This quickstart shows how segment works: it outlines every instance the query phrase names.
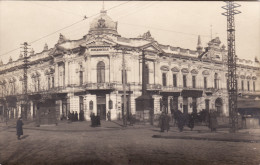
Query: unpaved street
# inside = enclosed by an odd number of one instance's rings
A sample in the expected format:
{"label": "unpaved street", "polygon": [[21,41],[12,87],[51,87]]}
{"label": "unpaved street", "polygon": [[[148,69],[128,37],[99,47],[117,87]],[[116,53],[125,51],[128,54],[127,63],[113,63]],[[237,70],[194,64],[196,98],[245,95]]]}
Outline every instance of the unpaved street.
{"label": "unpaved street", "polygon": [[[207,164],[211,165],[218,164],[224,165],[227,164],[237,165],[241,164],[250,165],[260,165],[260,143],[228,142],[213,141],[197,140],[171,139],[156,138],[152,138],[153,135],[166,134],[168,133],[160,133],[158,128],[152,127],[129,127],[125,129],[115,125],[104,126],[96,128],[90,128],[87,122],[79,123],[65,124],[57,126],[47,126],[38,128],[30,127],[24,129],[24,138],[19,141],[15,135],[15,128],[9,128],[0,132],[0,164],[113,164],[117,165],[132,164],[172,164],[188,164],[186,165],[196,164],[200,165]],[[176,133],[181,135],[176,128],[172,128],[168,134]]]}

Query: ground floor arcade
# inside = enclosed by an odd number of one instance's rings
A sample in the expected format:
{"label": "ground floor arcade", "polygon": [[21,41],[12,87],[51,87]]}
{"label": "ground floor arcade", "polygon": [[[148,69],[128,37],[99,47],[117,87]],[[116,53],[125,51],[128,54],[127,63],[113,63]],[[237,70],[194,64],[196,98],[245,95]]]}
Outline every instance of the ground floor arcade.
{"label": "ground floor arcade", "polygon": [[[78,115],[83,112],[84,119],[89,121],[92,113],[99,116],[103,120],[108,120],[107,114],[110,112],[111,120],[118,120],[122,119],[123,99],[123,91],[92,91],[77,93],[72,93],[52,94],[47,97],[40,94],[29,97],[27,112],[27,119],[36,120],[40,121],[40,124],[56,124],[59,120],[68,119],[69,113],[77,113]],[[174,110],[179,110],[185,113],[191,113],[193,112],[198,113],[204,109],[208,110],[212,109],[218,111],[220,115],[228,116],[228,99],[227,94],[220,93],[208,94],[201,92],[193,93],[195,92],[158,92],[156,93],[151,93],[153,99],[154,115],[160,115],[163,109],[169,114],[173,113]],[[21,115],[24,108],[24,102],[18,99],[16,99],[15,105],[9,106],[11,104],[5,101],[7,100],[2,100],[0,104],[0,114],[1,120],[14,118],[18,118]],[[127,112],[124,113],[127,115],[131,114],[136,115],[136,104],[135,99],[141,95],[141,91],[126,91],[126,106]]]}

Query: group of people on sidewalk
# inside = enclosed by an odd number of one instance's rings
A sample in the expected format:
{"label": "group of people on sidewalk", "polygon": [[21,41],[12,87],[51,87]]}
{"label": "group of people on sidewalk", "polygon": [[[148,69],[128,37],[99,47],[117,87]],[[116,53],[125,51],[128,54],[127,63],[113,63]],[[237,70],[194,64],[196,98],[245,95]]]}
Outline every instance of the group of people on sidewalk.
{"label": "group of people on sidewalk", "polygon": [[78,115],[77,110],[74,114],[74,110],[71,114],[71,112],[69,112],[68,117],[69,121],[73,122],[78,121],[84,121],[84,111],[81,110],[79,114]]}
{"label": "group of people on sidewalk", "polygon": [[[159,125],[161,132],[164,132],[165,130],[168,132],[170,128],[170,124],[171,118],[172,116],[172,120],[174,123],[174,127],[176,124],[180,132],[182,132],[184,128],[185,125],[189,127],[191,130],[192,131],[195,125],[195,122],[198,117],[198,114],[194,113],[189,114],[183,113],[179,110],[176,111],[173,111],[172,115],[171,117],[167,115],[165,111],[162,112],[159,118]],[[208,126],[212,132],[216,130],[218,126],[217,117],[217,112],[213,110],[211,110],[206,116],[205,114],[205,119],[202,120],[207,123]]]}

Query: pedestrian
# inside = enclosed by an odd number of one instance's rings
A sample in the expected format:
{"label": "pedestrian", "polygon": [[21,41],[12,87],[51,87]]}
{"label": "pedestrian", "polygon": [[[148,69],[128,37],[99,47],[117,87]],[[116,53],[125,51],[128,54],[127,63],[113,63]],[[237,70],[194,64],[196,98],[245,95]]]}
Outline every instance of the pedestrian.
{"label": "pedestrian", "polygon": [[16,128],[17,132],[17,136],[18,140],[20,140],[20,136],[23,135],[23,126],[22,117],[18,117],[20,118],[17,120]]}
{"label": "pedestrian", "polygon": [[161,132],[164,132],[164,130],[167,130],[167,123],[166,119],[167,121],[165,111],[163,111],[159,118],[159,125]]}
{"label": "pedestrian", "polygon": [[71,117],[71,121],[74,122],[75,120],[75,114],[73,110]]}
{"label": "pedestrian", "polygon": [[84,111],[82,110],[80,110],[79,116],[79,120],[82,121],[84,121]]}
{"label": "pedestrian", "polygon": [[177,124],[179,131],[182,132],[185,124],[185,115],[179,110],[177,110],[176,114]]}
{"label": "pedestrian", "polygon": [[111,121],[111,114],[110,109],[107,113],[107,117],[108,121]]}
{"label": "pedestrian", "polygon": [[209,127],[211,130],[212,133],[214,131],[215,133],[218,126],[217,117],[217,112],[213,110],[211,110],[209,114]]}
{"label": "pedestrian", "polygon": [[188,115],[188,126],[191,130],[192,131],[194,127],[195,114],[193,113],[192,113]]}
{"label": "pedestrian", "polygon": [[78,121],[78,114],[76,110],[75,117],[75,121]]}

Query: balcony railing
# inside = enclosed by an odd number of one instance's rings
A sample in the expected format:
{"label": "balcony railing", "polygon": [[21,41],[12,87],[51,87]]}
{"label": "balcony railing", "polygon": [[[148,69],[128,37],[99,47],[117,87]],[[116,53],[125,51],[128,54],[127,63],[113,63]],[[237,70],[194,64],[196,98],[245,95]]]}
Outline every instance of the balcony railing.
{"label": "balcony railing", "polygon": [[115,89],[115,83],[87,83],[85,86],[86,89],[89,90],[102,89],[100,90],[111,89]]}

